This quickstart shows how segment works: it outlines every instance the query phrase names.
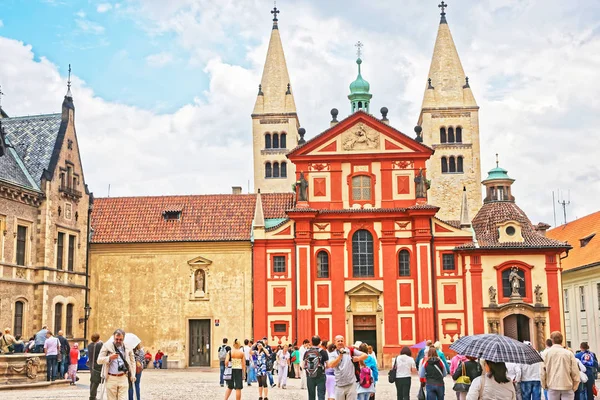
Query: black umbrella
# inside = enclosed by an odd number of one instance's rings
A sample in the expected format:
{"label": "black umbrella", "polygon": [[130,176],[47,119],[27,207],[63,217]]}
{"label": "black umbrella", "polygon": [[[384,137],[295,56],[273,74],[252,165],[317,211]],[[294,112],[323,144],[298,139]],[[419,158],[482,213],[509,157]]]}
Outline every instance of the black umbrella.
{"label": "black umbrella", "polygon": [[534,364],[543,361],[539,353],[531,346],[506,336],[494,334],[481,334],[461,337],[457,341],[450,345],[451,349],[462,355],[488,360],[494,362],[506,362],[522,364]]}

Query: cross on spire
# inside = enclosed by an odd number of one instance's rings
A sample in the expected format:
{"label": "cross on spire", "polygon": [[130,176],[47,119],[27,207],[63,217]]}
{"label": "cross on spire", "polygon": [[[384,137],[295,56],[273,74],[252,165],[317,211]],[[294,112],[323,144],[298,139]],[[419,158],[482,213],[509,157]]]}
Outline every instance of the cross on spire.
{"label": "cross on spire", "polygon": [[69,64],[68,75],[68,80],[67,84],[68,88],[68,91],[70,91],[71,85],[71,64]]}
{"label": "cross on spire", "polygon": [[281,13],[280,12],[277,8],[276,6],[276,2],[274,2],[274,8],[271,12],[272,15],[273,13],[273,22],[277,22],[278,21],[277,14]]}
{"label": "cross on spire", "polygon": [[441,23],[446,23],[446,17],[445,9],[449,6],[442,0],[441,4],[438,5],[438,6],[441,10]]}
{"label": "cross on spire", "polygon": [[498,153],[496,153],[496,165],[498,169],[499,166],[499,162]]}
{"label": "cross on spire", "polygon": [[362,52],[362,47],[364,46],[359,40],[355,45],[355,46],[357,49],[357,58],[361,58]]}

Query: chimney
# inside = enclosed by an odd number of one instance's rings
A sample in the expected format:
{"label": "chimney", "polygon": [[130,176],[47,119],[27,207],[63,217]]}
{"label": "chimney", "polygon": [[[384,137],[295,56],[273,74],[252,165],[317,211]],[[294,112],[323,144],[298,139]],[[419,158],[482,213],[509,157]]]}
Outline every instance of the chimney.
{"label": "chimney", "polygon": [[242,194],[242,187],[238,186],[233,186],[232,189],[232,194],[234,195],[238,195]]}
{"label": "chimney", "polygon": [[534,229],[543,236],[546,236],[546,232],[550,227],[550,225],[542,222],[541,222],[534,226]]}

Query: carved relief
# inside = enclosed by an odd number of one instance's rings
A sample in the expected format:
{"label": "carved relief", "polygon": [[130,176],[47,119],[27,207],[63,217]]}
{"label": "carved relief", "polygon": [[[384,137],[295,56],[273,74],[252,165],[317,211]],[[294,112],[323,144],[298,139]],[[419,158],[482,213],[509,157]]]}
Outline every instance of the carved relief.
{"label": "carved relief", "polygon": [[413,161],[408,161],[405,160],[401,161],[393,161],[392,164],[392,168],[395,169],[412,169],[414,168],[414,164]]}
{"label": "carved relief", "polygon": [[63,280],[63,273],[59,272],[57,272],[56,275],[56,280],[60,282],[64,281]]}
{"label": "carved relief", "polygon": [[329,171],[330,169],[330,164],[328,163],[314,163],[309,165],[309,171]]}
{"label": "carved relief", "polygon": [[410,226],[410,222],[403,222],[397,221],[396,224],[399,230],[408,230],[410,229],[409,224]]}
{"label": "carved relief", "polygon": [[67,280],[70,284],[74,283],[74,275],[72,274],[68,274],[67,276]]}
{"label": "carved relief", "polygon": [[16,271],[16,278],[21,279],[26,279],[26,269],[24,268],[17,268]]}
{"label": "carved relief", "polygon": [[499,334],[500,319],[496,318],[488,318],[487,322],[488,322],[489,333],[495,334]]}
{"label": "carved relief", "polygon": [[328,223],[314,223],[315,227],[320,231],[324,231],[329,225]]}
{"label": "carved relief", "polygon": [[26,360],[25,365],[19,367],[10,365],[9,367],[12,371],[18,374],[22,374],[25,371],[28,378],[31,379],[35,379],[37,376],[38,368],[40,364],[40,360],[39,357],[30,357]]}
{"label": "carved relief", "polygon": [[362,123],[358,123],[353,129],[346,132],[342,135],[342,148],[346,151],[375,149],[379,148],[380,134],[373,129],[369,128]]}

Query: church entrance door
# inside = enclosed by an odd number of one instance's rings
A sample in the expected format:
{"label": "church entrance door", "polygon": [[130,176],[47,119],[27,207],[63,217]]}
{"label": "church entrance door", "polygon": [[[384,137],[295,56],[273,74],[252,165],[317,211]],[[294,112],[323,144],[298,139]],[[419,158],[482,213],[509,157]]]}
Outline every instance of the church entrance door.
{"label": "church entrance door", "polygon": [[377,329],[376,322],[377,320],[376,315],[355,315],[353,318],[353,337],[355,342],[360,341],[369,345],[372,346],[375,351],[378,349],[377,344]]}
{"label": "church entrance door", "polygon": [[189,323],[189,366],[210,366],[210,343],[211,345],[210,333],[211,321],[208,319],[204,319],[200,320],[190,320]]}
{"label": "church entrance door", "polygon": [[522,342],[525,341],[531,341],[530,328],[530,318],[524,315],[520,314],[513,314],[504,318],[503,323],[503,328],[504,335],[512,338]]}

